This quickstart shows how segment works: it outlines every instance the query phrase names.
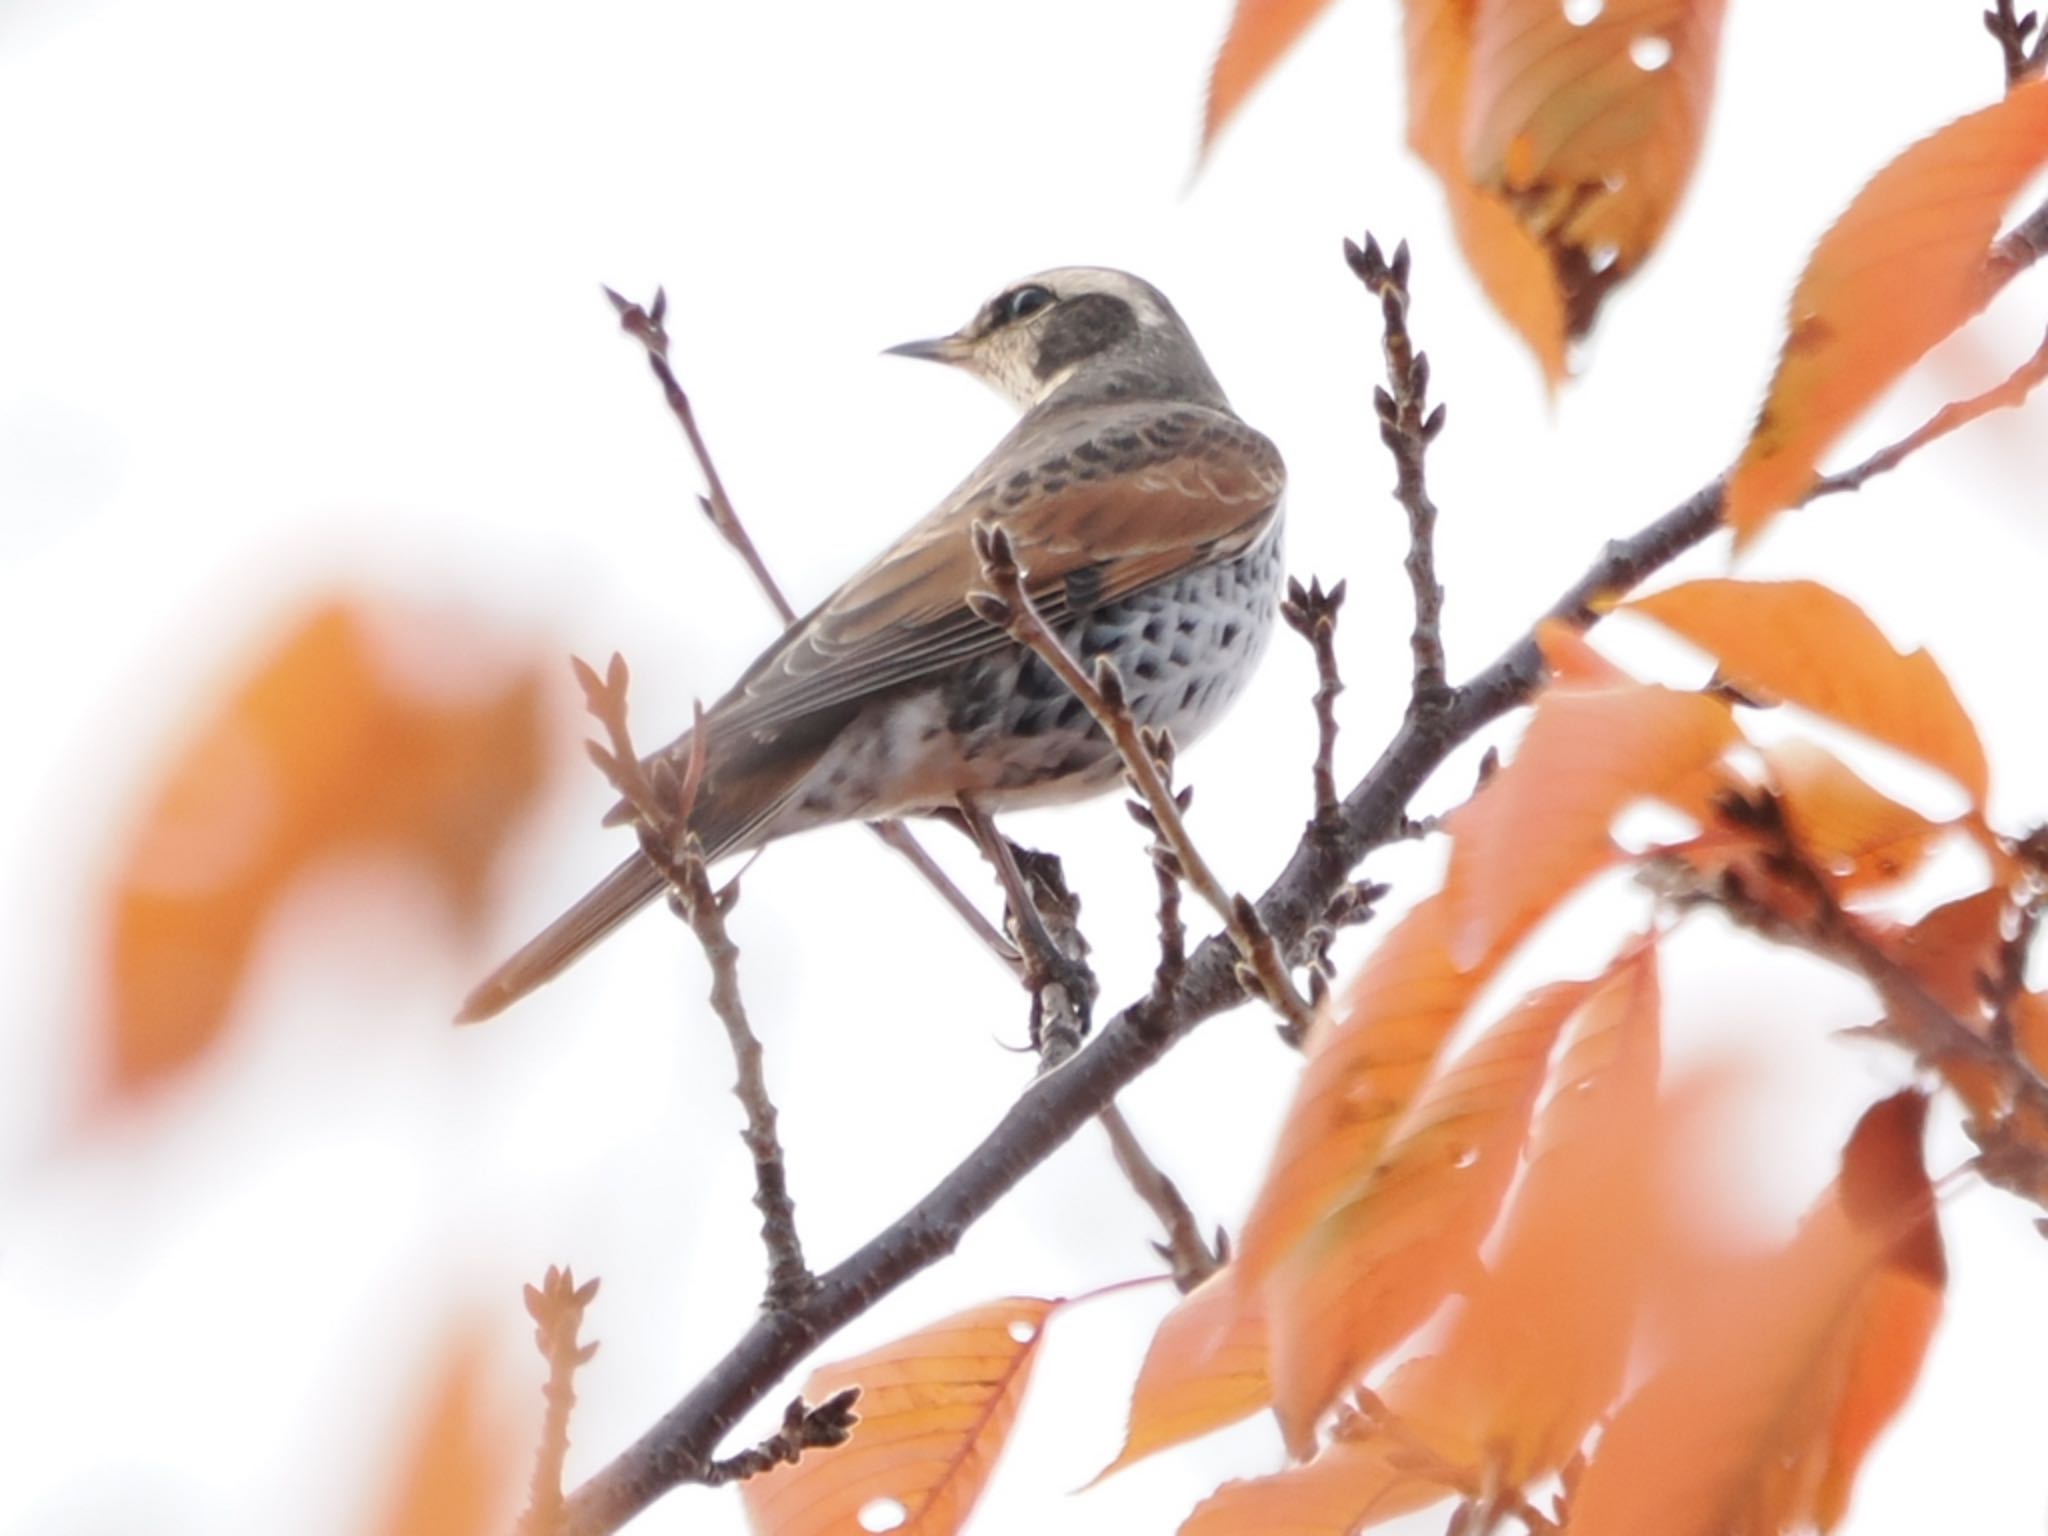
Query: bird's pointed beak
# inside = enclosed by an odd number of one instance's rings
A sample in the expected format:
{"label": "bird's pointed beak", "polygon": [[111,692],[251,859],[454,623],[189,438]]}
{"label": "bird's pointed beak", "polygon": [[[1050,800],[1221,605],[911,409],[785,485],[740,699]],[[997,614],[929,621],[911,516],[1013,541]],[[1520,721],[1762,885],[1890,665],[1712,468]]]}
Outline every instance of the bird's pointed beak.
{"label": "bird's pointed beak", "polygon": [[958,333],[945,336],[911,341],[886,348],[885,354],[933,361],[955,366],[965,363],[972,356],[972,347],[968,340]]}

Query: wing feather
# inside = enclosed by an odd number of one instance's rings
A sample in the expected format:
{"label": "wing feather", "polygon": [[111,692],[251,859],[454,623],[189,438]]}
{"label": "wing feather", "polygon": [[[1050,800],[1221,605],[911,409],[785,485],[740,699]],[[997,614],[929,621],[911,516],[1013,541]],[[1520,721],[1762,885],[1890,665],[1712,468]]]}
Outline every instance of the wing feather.
{"label": "wing feather", "polygon": [[974,522],[991,518],[1007,527],[1035,603],[1054,623],[1069,617],[1070,577],[1085,571],[1092,607],[1250,547],[1269,527],[1284,487],[1284,467],[1271,442],[1224,411],[1154,403],[1105,417],[1099,410],[1069,421],[1025,421],[939,508],[788,632],[712,710],[716,731],[771,734],[791,719],[940,673],[1004,643],[1002,635],[965,606],[964,595],[979,582],[969,535]]}

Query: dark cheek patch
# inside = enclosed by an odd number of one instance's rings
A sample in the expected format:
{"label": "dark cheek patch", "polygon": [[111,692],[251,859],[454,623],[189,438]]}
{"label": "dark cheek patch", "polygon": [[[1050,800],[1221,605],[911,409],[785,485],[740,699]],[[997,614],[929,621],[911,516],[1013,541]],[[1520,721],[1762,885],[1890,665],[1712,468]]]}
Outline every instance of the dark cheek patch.
{"label": "dark cheek patch", "polygon": [[1083,294],[1060,305],[1047,321],[1034,366],[1035,373],[1041,381],[1134,335],[1138,328],[1135,314],[1125,301],[1106,294]]}

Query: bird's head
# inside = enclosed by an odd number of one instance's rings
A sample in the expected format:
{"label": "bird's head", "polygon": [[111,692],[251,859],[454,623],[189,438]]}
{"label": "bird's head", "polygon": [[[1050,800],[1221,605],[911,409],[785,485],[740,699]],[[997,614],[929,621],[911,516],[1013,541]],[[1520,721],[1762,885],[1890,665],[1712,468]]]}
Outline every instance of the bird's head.
{"label": "bird's head", "polygon": [[968,324],[946,336],[906,343],[887,350],[894,354],[944,362],[975,374],[1023,410],[1053,401],[1089,403],[1118,399],[1174,399],[1223,405],[1222,394],[1181,318],[1157,288],[1128,273],[1109,268],[1071,267],[1046,271],[1010,284],[982,305]]}

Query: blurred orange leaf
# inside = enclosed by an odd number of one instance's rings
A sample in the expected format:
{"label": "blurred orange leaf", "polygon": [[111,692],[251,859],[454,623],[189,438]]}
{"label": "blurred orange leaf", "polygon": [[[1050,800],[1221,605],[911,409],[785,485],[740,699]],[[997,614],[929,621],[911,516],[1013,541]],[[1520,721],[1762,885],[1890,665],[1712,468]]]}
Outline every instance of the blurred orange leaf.
{"label": "blurred orange leaf", "polygon": [[1268,1477],[1227,1482],[1200,1504],[1178,1530],[1181,1536],[1345,1536],[1426,1507],[1447,1497],[1452,1490],[1428,1476],[1400,1446],[1378,1437],[1338,1438],[1311,1462]]}
{"label": "blurred orange leaf", "polygon": [[1652,1260],[1659,1140],[1660,997],[1654,946],[1644,942],[1619,960],[1572,1022],[1547,1101],[1534,1124],[1525,1179],[1509,1208],[1498,1256],[1437,1354],[1415,1363],[1388,1392],[1388,1401],[1433,1445],[1485,1447],[1490,1478],[1515,1487],[1561,1468],[1619,1393],[1627,1366],[1640,1293]]}
{"label": "blurred orange leaf", "polygon": [[1920,867],[1945,828],[1876,790],[1830,753],[1812,743],[1797,739],[1762,749],[1773,785],[1783,801],[1789,830],[1801,850],[1844,891],[1850,892],[1899,881]]}
{"label": "blurred orange leaf", "polygon": [[1867,1111],[1845,1149],[1842,1177],[1823,1196],[1791,1244],[1732,1287],[1722,1316],[1690,1319],[1671,1357],[1617,1413],[1574,1497],[1573,1536],[1714,1536],[1733,1530],[1829,1529],[1839,1518],[1860,1463],[1875,1436],[1901,1405],[1917,1377],[1940,1307],[1947,1269],[1920,1146],[1926,1111],[1925,1096],[1908,1091]]}
{"label": "blurred orange leaf", "polygon": [[1513,759],[1496,771],[1474,797],[1446,818],[1454,842],[1443,894],[1453,913],[1452,958],[1466,964],[1539,919],[1611,858],[1609,828],[1621,811],[1642,798],[1666,799],[1695,814],[1712,786],[1711,769],[1722,753],[1740,739],[1726,705],[1706,695],[1629,682],[1605,688],[1551,687],[1539,695],[1526,733]]}
{"label": "blurred orange leaf", "polygon": [[2048,994],[2021,991],[2007,1003],[2007,1013],[2012,1025],[2015,1047],[2037,1076],[2048,1080]]}
{"label": "blurred orange leaf", "polygon": [[1547,617],[1539,621],[1535,633],[1549,681],[1557,684],[1584,687],[1600,687],[1630,683],[1635,680],[1595,648],[1580,628],[1557,618]]}
{"label": "blurred orange leaf", "polygon": [[1444,185],[1459,242],[1489,298],[1532,349],[1553,385],[1566,375],[1565,342],[1590,331],[1606,293],[1645,261],[1665,228],[1695,164],[1712,92],[1724,0],[1609,0],[1581,18],[1555,0],[1408,0],[1405,12],[1409,144]]}
{"label": "blurred orange leaf", "polygon": [[1092,1480],[1090,1486],[1145,1457],[1237,1421],[1265,1407],[1272,1397],[1267,1374],[1266,1322],[1259,1306],[1244,1303],[1237,1293],[1238,1267],[1228,1264],[1179,1301],[1161,1323],[1150,1345],[1133,1391],[1125,1442],[1117,1457]]}
{"label": "blurred orange leaf", "polygon": [[1448,956],[1448,905],[1441,894],[1425,899],[1387,933],[1352,985],[1343,1016],[1311,1039],[1310,1052],[1262,1187],[1243,1228],[1238,1268],[1241,1299],[1256,1297],[1274,1266],[1350,1187],[1358,1169],[1369,1166],[1416,1091],[1427,1078],[1448,1036],[1492,971],[1490,965],[1460,970]]}
{"label": "blurred orange leaf", "polygon": [[1627,605],[1713,655],[1726,679],[1741,691],[1793,703],[1868,735],[1950,775],[1981,808],[1988,793],[1988,765],[1976,731],[1937,663],[1924,651],[1900,654],[1862,610],[1841,594],[1811,581],[1760,582],[1708,577],[1633,600]]}
{"label": "blurred orange leaf", "polygon": [[1212,68],[1201,143],[1205,151],[1259,83],[1327,4],[1329,0],[1238,0],[1227,36]]}
{"label": "blurred orange leaf", "polygon": [[1892,959],[1907,970],[1952,1016],[1974,1027],[1984,1019],[1987,1002],[1982,982],[1997,979],[2001,966],[2003,942],[2002,922],[2010,904],[2006,892],[1994,887],[1939,905],[1911,925],[1882,936],[1881,943]]}
{"label": "blurred orange leaf", "polygon": [[1480,0],[1405,0],[1404,35],[1408,81],[1408,144],[1444,186],[1454,232],[1478,281],[1494,306],[1534,353],[1548,383],[1554,386],[1566,377],[1567,299],[1549,255],[1518,219],[1512,207],[1492,190],[1474,185],[1467,173],[1463,138],[1472,59],[1472,31]]}
{"label": "blurred orange leaf", "polygon": [[893,1530],[916,1536],[955,1532],[967,1520],[1007,1440],[1032,1371],[1046,1320],[1060,1303],[1036,1298],[1012,1298],[963,1312],[861,1356],[812,1371],[802,1395],[813,1404],[855,1385],[862,1389],[854,1408],[859,1420],[848,1443],[746,1481],[741,1492],[751,1525],[760,1536],[822,1536],[860,1530]]}
{"label": "blurred orange leaf", "polygon": [[507,1436],[488,1409],[497,1399],[491,1378],[490,1353],[472,1338],[450,1349],[386,1501],[367,1529],[374,1536],[481,1536],[502,1529],[522,1459],[517,1438]]}
{"label": "blurred orange leaf", "polygon": [[2003,280],[1988,258],[2005,209],[2048,162],[2048,79],[2018,86],[1992,106],[1959,119],[1911,146],[1871,179],[1817,245],[1791,299],[1786,342],[1756,425],[1727,486],[1726,517],[1741,543],[1753,538],[1774,514],[1797,501],[1811,486],[1820,456],[1906,369],[1986,305]]}
{"label": "blurred orange leaf", "polygon": [[1463,169],[1476,186],[1499,195],[1550,257],[1567,300],[1569,332],[1576,336],[1589,330],[1606,289],[1638,268],[1656,246],[1693,171],[1712,97],[1724,0],[1618,0],[1577,8],[1550,0],[1479,0],[1473,20],[1471,76],[1462,133]]}
{"label": "blurred orange leaf", "polygon": [[[543,779],[540,672],[470,624],[437,623],[356,602],[333,601],[312,609],[255,660],[249,676],[196,730],[189,745],[164,773],[114,879],[109,1006],[103,1029],[109,1084],[129,1093],[190,1062],[215,1040],[266,918],[293,880],[322,861],[352,852],[394,851],[413,858],[465,919],[476,916],[489,864],[508,828],[533,798]],[[481,693],[467,681],[479,669],[502,681]],[[408,631],[403,665],[388,637]]]}
{"label": "blurred orange leaf", "polygon": [[1275,1272],[1267,1288],[1275,1408],[1291,1451],[1304,1457],[1313,1446],[1315,1426],[1327,1408],[1400,1339],[1424,1322],[1450,1292],[1468,1287],[1478,1274],[1478,1250],[1506,1194],[1558,1033],[1590,991],[1588,983],[1563,983],[1540,989],[1491,1027],[1425,1089],[1381,1152],[1353,1173],[1353,1188],[1305,1235]]}

